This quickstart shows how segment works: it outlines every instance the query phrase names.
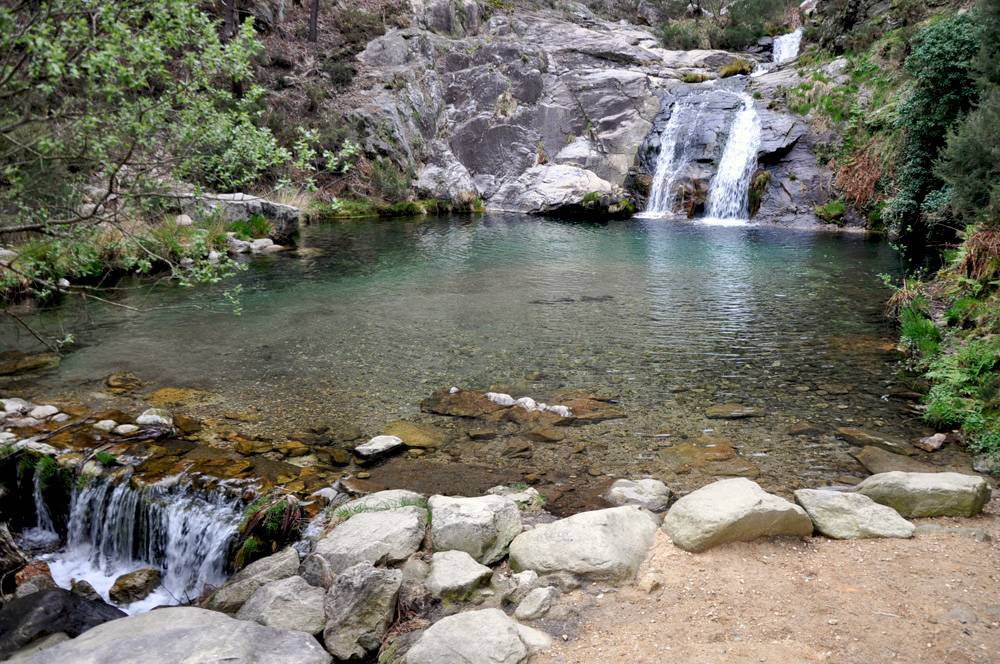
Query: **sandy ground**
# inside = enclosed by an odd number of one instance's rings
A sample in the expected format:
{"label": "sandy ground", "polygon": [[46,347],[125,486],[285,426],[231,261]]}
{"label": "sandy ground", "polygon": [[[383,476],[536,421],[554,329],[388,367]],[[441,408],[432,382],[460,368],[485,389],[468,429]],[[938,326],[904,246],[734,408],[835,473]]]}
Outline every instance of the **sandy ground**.
{"label": "sandy ground", "polygon": [[[595,586],[567,594],[537,626],[557,635],[555,647],[531,660],[532,664],[611,663],[770,663],[825,662],[868,664],[880,662],[932,662],[936,664],[1000,663],[1000,499],[996,494],[985,515],[974,519],[924,519],[914,521],[944,531],[918,534],[914,539],[838,541],[817,537],[806,540],[773,540],[723,546],[701,554],[690,554],[674,547],[662,532],[640,576],[639,586],[616,590]],[[654,579],[663,585],[648,591]]]}

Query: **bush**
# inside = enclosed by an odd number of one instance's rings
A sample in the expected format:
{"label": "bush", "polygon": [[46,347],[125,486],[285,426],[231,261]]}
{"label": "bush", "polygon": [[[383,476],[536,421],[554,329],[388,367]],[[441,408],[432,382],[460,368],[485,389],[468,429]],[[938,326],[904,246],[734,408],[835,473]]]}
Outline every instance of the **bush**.
{"label": "bush", "polygon": [[664,48],[672,50],[691,50],[699,48],[702,42],[702,37],[697,24],[693,21],[671,21],[662,25],[660,31],[660,39]]}
{"label": "bush", "polygon": [[736,75],[748,75],[753,71],[754,67],[748,61],[741,59],[737,59],[732,62],[721,67],[719,71],[719,75],[724,78]]}
{"label": "bush", "polygon": [[390,202],[397,202],[405,199],[410,195],[411,176],[404,171],[388,158],[379,158],[372,165],[370,184],[373,191],[376,195]]}

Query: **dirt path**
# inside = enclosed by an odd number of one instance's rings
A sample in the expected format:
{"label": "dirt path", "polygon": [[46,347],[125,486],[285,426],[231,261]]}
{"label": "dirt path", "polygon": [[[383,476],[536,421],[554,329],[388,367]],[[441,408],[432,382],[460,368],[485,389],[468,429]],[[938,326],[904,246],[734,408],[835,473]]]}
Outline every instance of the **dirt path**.
{"label": "dirt path", "polygon": [[[834,662],[838,664],[893,662],[948,664],[1000,662],[1000,499],[995,497],[984,516],[974,519],[923,519],[916,522],[946,531],[920,534],[912,540],[835,541],[817,537],[806,540],[763,541],[723,546],[695,556],[676,549],[662,532],[636,586],[616,591],[594,587],[567,595],[538,626],[568,638],[534,659],[531,664],[762,663]],[[655,590],[643,591],[655,578],[663,584]]]}

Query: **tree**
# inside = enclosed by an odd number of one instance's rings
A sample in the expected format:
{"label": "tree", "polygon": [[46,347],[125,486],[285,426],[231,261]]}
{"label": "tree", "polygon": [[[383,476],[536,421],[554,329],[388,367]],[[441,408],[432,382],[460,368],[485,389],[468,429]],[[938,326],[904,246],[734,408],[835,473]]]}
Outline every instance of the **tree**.
{"label": "tree", "polygon": [[318,40],[318,24],[319,4],[319,0],[312,0],[311,2],[309,22],[308,33],[308,41],[315,42]]}

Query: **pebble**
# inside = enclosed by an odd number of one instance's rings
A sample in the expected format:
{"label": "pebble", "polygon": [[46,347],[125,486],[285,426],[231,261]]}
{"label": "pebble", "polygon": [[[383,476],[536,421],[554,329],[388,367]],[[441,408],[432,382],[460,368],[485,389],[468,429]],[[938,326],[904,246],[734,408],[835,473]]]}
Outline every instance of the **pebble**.
{"label": "pebble", "polygon": [[40,405],[32,409],[29,413],[29,417],[39,420],[43,420],[59,413],[59,409],[57,407],[50,405]]}
{"label": "pebble", "polygon": [[128,435],[133,434],[139,431],[139,427],[135,425],[131,424],[122,424],[114,427],[114,433],[121,435]]}
{"label": "pebble", "polygon": [[101,420],[95,423],[92,427],[98,430],[108,432],[112,431],[118,425],[116,421],[108,419],[104,420]]}

